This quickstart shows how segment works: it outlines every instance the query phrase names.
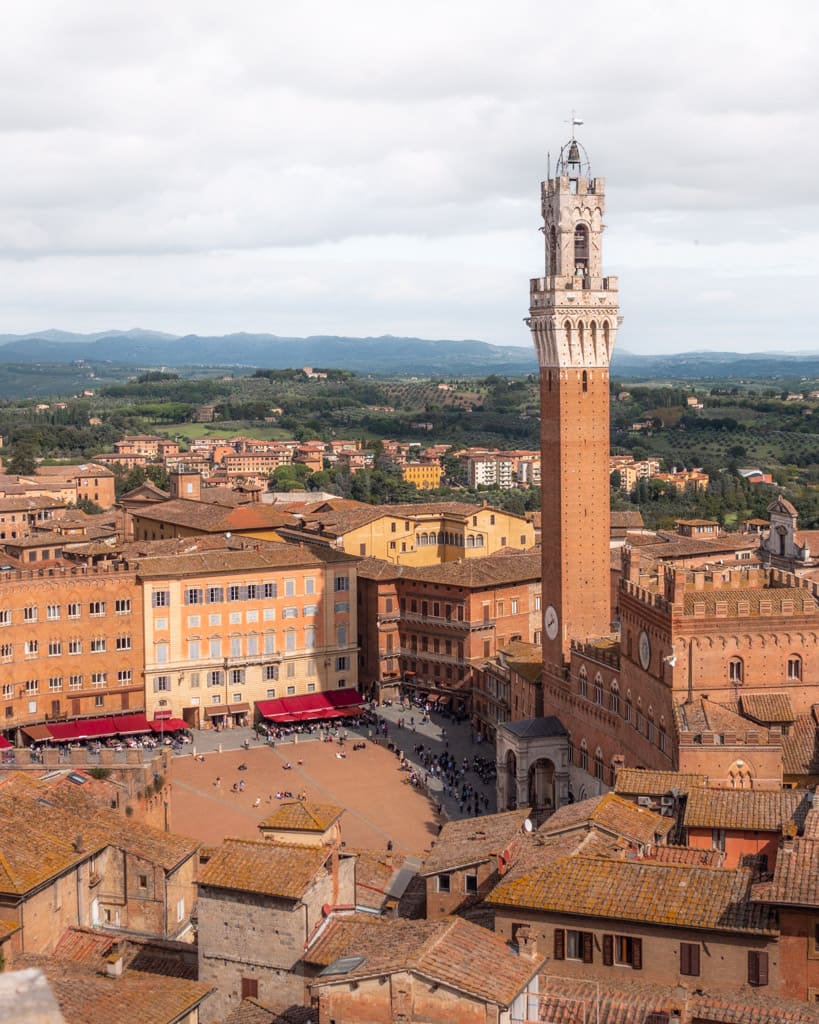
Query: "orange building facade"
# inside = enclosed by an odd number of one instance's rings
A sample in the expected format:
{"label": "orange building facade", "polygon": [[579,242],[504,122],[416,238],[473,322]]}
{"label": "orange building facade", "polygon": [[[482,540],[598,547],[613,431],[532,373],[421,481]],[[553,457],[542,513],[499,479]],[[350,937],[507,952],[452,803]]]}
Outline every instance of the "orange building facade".
{"label": "orange building facade", "polygon": [[0,702],[3,708],[0,730],[12,743],[19,739],[18,729],[27,725],[83,716],[108,715],[144,708],[142,613],[142,595],[133,572],[112,567],[94,569],[57,567],[45,570],[5,573],[0,581]]}

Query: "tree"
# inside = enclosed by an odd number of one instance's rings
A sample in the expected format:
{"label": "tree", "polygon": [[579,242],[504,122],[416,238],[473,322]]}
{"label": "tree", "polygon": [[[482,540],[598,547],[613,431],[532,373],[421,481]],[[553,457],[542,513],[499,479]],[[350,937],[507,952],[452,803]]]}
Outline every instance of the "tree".
{"label": "tree", "polygon": [[11,455],[5,460],[6,472],[13,475],[30,475],[36,473],[38,451],[32,443],[22,442],[15,445]]}

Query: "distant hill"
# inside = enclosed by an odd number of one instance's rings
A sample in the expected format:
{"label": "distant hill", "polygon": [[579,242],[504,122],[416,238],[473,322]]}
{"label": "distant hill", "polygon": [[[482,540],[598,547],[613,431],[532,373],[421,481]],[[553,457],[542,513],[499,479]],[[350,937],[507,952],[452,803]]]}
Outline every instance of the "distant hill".
{"label": "distant hill", "polygon": [[363,338],[320,336],[304,338],[242,333],[212,337],[192,335],[178,337],[134,330],[127,332],[111,332],[85,336],[53,331],[24,336],[0,336],[0,363],[52,363],[82,360],[96,363],[109,361],[137,366],[238,366],[280,369],[305,365],[332,366],[360,373],[433,375],[438,374],[486,375],[494,372],[513,375],[537,372],[537,363],[533,350],[527,347],[497,346],[475,340],[451,341],[393,337]]}
{"label": "distant hill", "polygon": [[[63,364],[80,361],[142,367],[257,367],[281,369],[307,365],[336,367],[364,374],[439,375],[484,376],[492,373],[520,375],[538,372],[534,349],[527,346],[501,346],[475,340],[434,340],[391,336],[356,338],[339,336],[283,337],[270,334],[239,333],[220,336],[176,335],[136,328],[128,331],[108,331],[82,335],[53,329],[26,335],[0,335],[0,364]],[[691,352],[668,355],[647,356],[616,350],[611,374],[628,380],[730,380],[777,381],[819,378],[819,353],[773,353]]]}

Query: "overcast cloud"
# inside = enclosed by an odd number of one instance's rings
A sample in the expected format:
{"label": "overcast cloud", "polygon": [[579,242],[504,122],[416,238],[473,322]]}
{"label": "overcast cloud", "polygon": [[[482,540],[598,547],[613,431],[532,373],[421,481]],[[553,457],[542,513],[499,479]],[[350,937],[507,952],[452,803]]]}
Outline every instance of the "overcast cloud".
{"label": "overcast cloud", "polygon": [[56,327],[80,331],[138,326],[180,333],[404,334],[530,345],[525,325],[529,277],[543,273],[538,184],[566,137],[573,107],[587,122],[577,133],[608,186],[604,268],[620,276],[623,325],[618,344],[633,351],[819,349],[813,300],[819,278],[819,6],[812,2],[608,0],[604,3],[353,0],[115,3],[108,0],[7,4],[0,46],[0,334]]}

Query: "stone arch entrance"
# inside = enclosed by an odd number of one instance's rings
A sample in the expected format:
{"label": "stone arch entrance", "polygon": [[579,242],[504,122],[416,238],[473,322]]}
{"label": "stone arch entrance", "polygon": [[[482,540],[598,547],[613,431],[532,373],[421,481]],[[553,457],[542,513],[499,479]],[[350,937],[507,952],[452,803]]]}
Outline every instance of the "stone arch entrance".
{"label": "stone arch entrance", "polygon": [[497,806],[499,810],[530,808],[533,818],[539,823],[560,806],[569,802],[569,737],[560,720],[553,716],[503,724],[498,727],[496,743],[497,789]]}
{"label": "stone arch entrance", "polygon": [[528,804],[533,808],[543,808],[551,813],[555,808],[554,782],[555,778],[555,766],[552,760],[547,758],[538,758],[528,769]]}

